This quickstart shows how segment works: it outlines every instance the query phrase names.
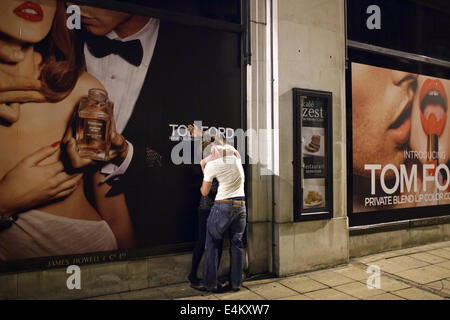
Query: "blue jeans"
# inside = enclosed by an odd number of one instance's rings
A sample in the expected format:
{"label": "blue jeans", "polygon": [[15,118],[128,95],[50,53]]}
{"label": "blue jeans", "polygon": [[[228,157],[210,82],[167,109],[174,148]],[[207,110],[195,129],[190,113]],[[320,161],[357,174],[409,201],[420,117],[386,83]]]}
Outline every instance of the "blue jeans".
{"label": "blue jeans", "polygon": [[203,271],[203,285],[209,290],[217,289],[218,278],[217,274],[218,266],[218,251],[222,244],[225,232],[229,231],[231,244],[230,253],[230,283],[232,288],[235,289],[242,287],[242,279],[244,252],[243,245],[243,236],[246,225],[246,208],[245,204],[238,205],[236,204],[217,202],[216,200],[211,210],[207,223],[207,231],[205,249],[205,255]]}

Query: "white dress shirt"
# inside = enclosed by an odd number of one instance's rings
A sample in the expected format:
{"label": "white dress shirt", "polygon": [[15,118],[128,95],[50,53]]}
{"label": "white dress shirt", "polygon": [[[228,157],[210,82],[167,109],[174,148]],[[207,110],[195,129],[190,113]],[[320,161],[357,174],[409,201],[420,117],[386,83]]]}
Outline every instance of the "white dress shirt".
{"label": "white dress shirt", "polygon": [[[87,68],[87,72],[99,80],[105,88],[111,101],[114,103],[114,117],[116,125],[116,131],[121,135],[131,116],[142,89],[151,60],[155,49],[159,28],[159,19],[150,18],[149,22],[139,31],[133,35],[122,39],[113,31],[106,35],[109,39],[125,41],[140,40],[143,48],[143,59],[141,65],[136,67],[125,60],[118,55],[112,54],[103,58],[97,58],[92,55],[86,44],[84,50]],[[119,176],[125,173],[131,161],[133,154],[133,146],[128,140],[129,150],[126,158],[119,167],[111,163],[107,165],[102,169],[102,173],[107,174],[103,182],[115,177]]]}

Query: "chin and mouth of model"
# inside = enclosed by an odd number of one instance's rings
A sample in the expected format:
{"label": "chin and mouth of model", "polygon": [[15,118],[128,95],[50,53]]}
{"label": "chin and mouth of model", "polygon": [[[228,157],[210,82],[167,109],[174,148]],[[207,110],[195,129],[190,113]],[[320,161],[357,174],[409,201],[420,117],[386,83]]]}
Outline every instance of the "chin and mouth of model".
{"label": "chin and mouth of model", "polygon": [[32,22],[40,22],[43,20],[44,16],[43,10],[41,6],[38,4],[31,2],[26,2],[18,6],[14,11],[14,13],[19,17],[27,21]]}
{"label": "chin and mouth of model", "polygon": [[398,148],[402,150],[409,140],[410,133],[411,129],[411,120],[412,102],[408,102],[408,103],[403,109],[401,113],[392,124],[388,127],[388,131],[395,143],[399,146]]}
{"label": "chin and mouth of model", "polygon": [[82,21],[83,25],[92,26],[98,26],[98,19],[93,17],[91,17],[82,13],[81,16],[81,23]]}

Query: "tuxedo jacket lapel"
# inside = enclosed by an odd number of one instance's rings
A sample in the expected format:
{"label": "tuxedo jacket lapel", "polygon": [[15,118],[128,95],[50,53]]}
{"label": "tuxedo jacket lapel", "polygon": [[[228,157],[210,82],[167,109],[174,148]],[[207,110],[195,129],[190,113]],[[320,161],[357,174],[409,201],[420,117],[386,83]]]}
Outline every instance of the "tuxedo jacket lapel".
{"label": "tuxedo jacket lapel", "polygon": [[[185,226],[192,225],[192,216],[195,212],[200,195],[199,190],[202,178],[199,166],[194,164],[175,165],[171,160],[171,149],[180,142],[170,140],[171,131],[170,124],[186,125],[200,118],[205,112],[200,96],[208,93],[208,82],[213,80],[204,77],[210,70],[203,69],[200,60],[206,55],[202,50],[201,41],[195,37],[195,28],[188,29],[184,26],[161,21],[158,38],[152,60],[147,72],[145,82],[130,119],[123,133],[124,137],[134,145],[133,159],[125,175],[121,177],[121,181],[137,237],[139,246],[151,246],[176,242],[175,238],[183,239],[188,231]],[[156,153],[161,156],[160,167],[157,161],[152,161]],[[173,234],[166,231],[174,229]]]}
{"label": "tuxedo jacket lapel", "polygon": [[165,50],[163,41],[164,35],[164,24],[161,22],[158,38],[153,56],[147,72],[145,80],[140,94],[136,103],[132,114],[127,124],[123,133],[124,137],[132,143],[135,149],[135,154],[133,157],[133,165],[142,168],[146,167],[145,161],[147,148],[161,148],[161,141],[159,141],[162,134],[162,111],[160,107],[161,103],[160,91],[157,86],[162,76],[161,72],[164,68],[165,61],[162,58]]}

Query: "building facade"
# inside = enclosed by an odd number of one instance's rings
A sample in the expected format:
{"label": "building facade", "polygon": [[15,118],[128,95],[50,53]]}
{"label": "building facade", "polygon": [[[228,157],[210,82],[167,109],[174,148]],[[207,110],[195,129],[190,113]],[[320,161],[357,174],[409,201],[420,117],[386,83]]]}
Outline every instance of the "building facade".
{"label": "building facade", "polygon": [[[245,136],[248,223],[246,237],[246,276],[271,273],[279,277],[346,264],[353,257],[450,239],[450,206],[446,200],[448,196],[448,159],[445,153],[450,142],[446,137],[448,124],[438,135],[438,149],[430,149],[420,112],[426,115],[435,114],[438,120],[447,119],[439,108],[429,107],[420,93],[427,80],[440,83],[444,89],[436,89],[444,101],[427,103],[441,106],[446,114],[446,94],[450,94],[450,42],[436,30],[448,30],[450,11],[437,1],[432,5],[419,1],[402,0],[393,5],[390,1],[300,0],[229,1],[232,5],[222,6],[220,0],[206,12],[201,10],[202,0],[188,5],[162,7],[158,2],[146,12],[154,17],[188,27],[187,36],[197,36],[207,44],[200,62],[195,67],[202,68],[200,86],[211,82],[211,95],[192,103],[204,104],[213,103],[217,97],[227,100],[217,108],[230,114],[216,127],[243,129]],[[0,298],[84,298],[187,281],[192,257],[193,225],[186,232],[174,225],[177,235],[157,245],[146,244],[139,249],[28,261],[3,263],[0,278]],[[80,265],[82,290],[69,290],[66,285],[68,265]],[[397,103],[378,123],[377,108],[368,120],[363,115],[376,99],[385,101],[384,106]],[[425,24],[435,17],[435,26],[392,32],[407,19]],[[206,126],[218,122],[217,112],[203,113],[201,107],[198,112]],[[407,107],[403,101],[390,103],[398,96],[389,95],[405,85]],[[225,249],[220,272],[225,275],[230,261]],[[178,69],[190,61],[174,56]],[[381,87],[378,97],[371,99],[365,95]],[[182,113],[186,121],[177,123],[176,130],[192,118]],[[439,152],[436,158],[427,158],[430,150]],[[380,85],[384,76],[389,78],[388,85]],[[405,160],[406,154],[418,157]],[[217,75],[223,76],[223,81],[215,80]],[[144,8],[137,0],[136,8]],[[424,159],[416,155],[425,152]],[[433,175],[426,170],[435,168]],[[434,31],[435,39],[428,37]],[[199,55],[197,51],[186,56]],[[189,94],[180,89],[180,94]]]}

